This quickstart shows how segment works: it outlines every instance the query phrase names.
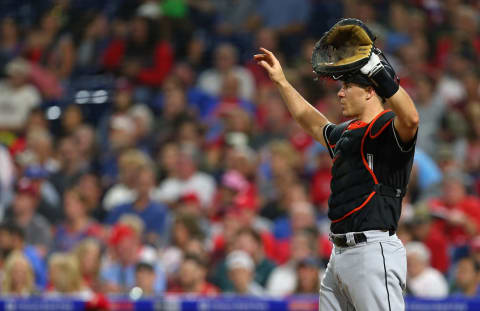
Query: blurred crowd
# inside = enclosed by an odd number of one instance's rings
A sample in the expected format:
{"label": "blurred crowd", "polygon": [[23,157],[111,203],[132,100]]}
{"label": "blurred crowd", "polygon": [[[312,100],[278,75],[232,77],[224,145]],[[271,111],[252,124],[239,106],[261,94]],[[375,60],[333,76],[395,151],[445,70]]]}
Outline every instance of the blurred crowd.
{"label": "blurred crowd", "polygon": [[327,213],[331,162],[327,151],[305,133],[292,119],[265,71],[251,60],[260,45],[274,52],[280,59],[289,81],[332,122],[343,122],[337,102],[338,82],[315,80],[310,63],[312,48],[321,35],[342,16],[362,18],[377,36],[376,45],[384,51],[397,72],[402,86],[412,95],[421,118],[414,166],[397,233],[405,244],[408,257],[408,294],[421,297],[480,296],[480,54],[480,0],[339,1],[305,0],[1,0],[0,13],[0,295],[43,295],[50,296],[69,295],[101,304],[109,294],[123,294],[135,299],[166,293],[208,295],[227,293],[280,296],[316,293],[331,250]]}

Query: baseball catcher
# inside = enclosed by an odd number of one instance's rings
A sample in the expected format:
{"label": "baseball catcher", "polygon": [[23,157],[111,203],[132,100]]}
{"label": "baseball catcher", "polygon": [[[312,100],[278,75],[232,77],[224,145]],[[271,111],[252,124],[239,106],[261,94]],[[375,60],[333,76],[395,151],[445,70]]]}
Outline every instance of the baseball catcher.
{"label": "baseball catcher", "polygon": [[[326,272],[321,284],[319,305],[321,310],[405,310],[403,294],[406,283],[406,255],[404,246],[395,234],[401,210],[401,205],[412,167],[419,117],[412,99],[400,85],[394,70],[380,50],[374,46],[375,37],[362,21],[348,18],[340,20],[316,43],[312,57],[313,70],[318,77],[338,80],[341,86],[337,94],[342,113],[349,121],[335,125],[305,100],[286,79],[280,64],[273,53],[263,48],[253,57],[269,74],[294,118],[302,127],[328,150],[333,162],[328,216],[331,221],[330,239],[334,245]],[[388,104],[392,109],[385,109],[383,104]]]}

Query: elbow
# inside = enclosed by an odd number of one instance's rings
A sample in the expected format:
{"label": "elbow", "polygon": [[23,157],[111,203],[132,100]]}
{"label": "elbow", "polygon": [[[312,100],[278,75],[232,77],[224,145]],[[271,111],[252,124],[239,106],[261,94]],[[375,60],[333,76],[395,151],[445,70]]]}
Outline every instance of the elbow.
{"label": "elbow", "polygon": [[405,120],[405,126],[411,129],[417,129],[420,121],[419,116],[417,112],[415,112]]}
{"label": "elbow", "polygon": [[418,128],[420,120],[418,113],[414,113],[416,114],[412,117],[411,122],[411,127],[414,128]]}

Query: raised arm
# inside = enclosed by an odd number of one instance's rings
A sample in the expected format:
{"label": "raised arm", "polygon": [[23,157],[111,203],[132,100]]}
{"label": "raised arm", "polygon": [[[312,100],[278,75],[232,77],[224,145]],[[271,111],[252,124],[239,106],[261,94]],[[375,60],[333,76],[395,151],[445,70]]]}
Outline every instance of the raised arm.
{"label": "raised arm", "polygon": [[255,61],[261,66],[267,70],[270,78],[276,85],[293,118],[302,126],[302,128],[323,145],[327,146],[323,136],[323,127],[329,123],[327,118],[304,99],[286,79],[281,66],[278,60],[273,53],[263,48],[259,49],[264,53],[254,55]]}
{"label": "raised arm", "polygon": [[386,100],[389,105],[396,115],[394,121],[394,125],[399,135],[402,142],[407,143],[411,141],[414,137],[417,131],[419,123],[419,116],[416,108],[411,98],[405,90],[400,86],[398,91],[391,97]]}
{"label": "raised arm", "polygon": [[393,70],[388,63],[382,62],[377,54],[378,52],[372,54],[367,64],[360,69],[361,72],[369,77],[373,81],[375,90],[380,96],[386,99],[386,101],[391,107],[396,116],[394,120],[395,128],[399,135],[402,142],[407,143],[413,139],[417,131],[419,122],[419,116],[415,106],[411,98],[405,90],[400,86],[394,77],[395,75]]}

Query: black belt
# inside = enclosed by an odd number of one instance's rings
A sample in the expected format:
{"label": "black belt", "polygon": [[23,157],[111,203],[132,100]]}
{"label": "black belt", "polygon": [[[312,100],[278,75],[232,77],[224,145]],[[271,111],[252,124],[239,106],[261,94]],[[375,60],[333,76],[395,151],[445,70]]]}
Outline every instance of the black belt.
{"label": "black belt", "polygon": [[353,246],[358,243],[367,242],[367,238],[365,234],[363,233],[355,233],[354,232],[353,237],[355,244],[350,243],[350,246],[347,242],[347,236],[346,234],[338,235],[330,235],[330,239],[332,243],[339,247],[346,247]]}

